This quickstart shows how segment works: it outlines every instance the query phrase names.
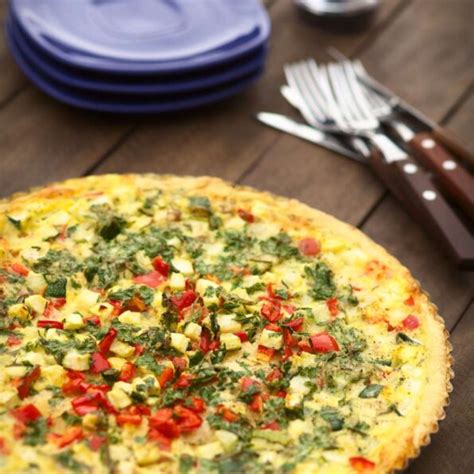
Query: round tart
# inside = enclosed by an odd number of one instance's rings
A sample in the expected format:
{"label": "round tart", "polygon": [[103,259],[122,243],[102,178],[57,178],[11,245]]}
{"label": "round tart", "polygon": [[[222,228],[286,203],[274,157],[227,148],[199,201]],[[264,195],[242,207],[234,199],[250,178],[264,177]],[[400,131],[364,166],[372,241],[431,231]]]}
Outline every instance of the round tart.
{"label": "round tart", "polygon": [[450,383],[450,349],[442,319],[406,268],[358,230],[299,202],[229,184],[218,179],[151,175],[108,175],[70,180],[0,201],[0,472],[9,473],[297,473],[385,473],[405,466],[408,459],[417,455],[444,414]]}

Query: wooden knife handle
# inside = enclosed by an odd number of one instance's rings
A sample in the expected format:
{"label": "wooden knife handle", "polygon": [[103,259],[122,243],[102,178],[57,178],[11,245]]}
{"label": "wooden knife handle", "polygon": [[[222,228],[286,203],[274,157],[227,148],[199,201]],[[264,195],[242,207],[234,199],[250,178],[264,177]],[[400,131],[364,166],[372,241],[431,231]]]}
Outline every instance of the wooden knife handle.
{"label": "wooden knife handle", "polygon": [[443,244],[459,268],[470,270],[474,269],[474,238],[455,212],[449,205],[432,182],[429,173],[421,168],[411,157],[407,159],[396,161],[390,164],[392,178],[402,187],[402,191],[413,210],[420,219],[420,223]]}
{"label": "wooden knife handle", "polygon": [[434,139],[433,135],[428,133],[418,133],[409,143],[415,156],[427,169],[431,170],[436,177],[445,193],[465,211],[470,218],[474,220],[474,177],[457,161],[456,157]]}
{"label": "wooden knife handle", "polygon": [[471,171],[474,171],[474,157],[473,153],[468,150],[460,144],[460,140],[450,131],[442,127],[438,127],[432,131],[434,138],[453,154],[459,158]]}

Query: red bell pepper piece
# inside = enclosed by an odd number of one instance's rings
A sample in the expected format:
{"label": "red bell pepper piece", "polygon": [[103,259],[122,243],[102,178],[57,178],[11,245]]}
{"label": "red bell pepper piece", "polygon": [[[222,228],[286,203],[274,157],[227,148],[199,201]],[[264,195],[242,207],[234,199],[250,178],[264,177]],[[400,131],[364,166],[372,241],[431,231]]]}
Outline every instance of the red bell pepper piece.
{"label": "red bell pepper piece", "polygon": [[402,322],[403,325],[405,329],[413,330],[419,327],[420,323],[418,319],[415,315],[408,315]]}
{"label": "red bell pepper piece", "polygon": [[277,332],[281,332],[281,328],[277,325],[273,323],[272,323],[265,325],[265,329],[269,330],[270,331]]}
{"label": "red bell pepper piece", "polygon": [[135,376],[137,371],[136,367],[133,363],[129,362],[126,362],[122,367],[121,372],[119,378],[120,381],[128,382],[132,380]]}
{"label": "red bell pepper piece", "polygon": [[12,271],[17,274],[24,277],[28,276],[30,270],[20,263],[14,263],[10,265],[11,272]]}
{"label": "red bell pepper piece", "polygon": [[114,328],[110,328],[106,335],[104,337],[98,345],[99,350],[102,354],[106,354],[109,350],[117,335],[117,330]]}
{"label": "red bell pepper piece", "polygon": [[60,449],[76,441],[83,439],[84,435],[83,431],[81,427],[71,427],[65,434],[61,435],[54,434],[50,434],[49,437]]}
{"label": "red bell pepper piece", "polygon": [[104,436],[96,435],[92,435],[89,439],[89,446],[91,450],[95,452],[99,451],[104,443],[106,442],[107,438]]}
{"label": "red bell pepper piece", "polygon": [[326,305],[331,316],[337,316],[337,315],[339,312],[338,301],[337,299],[333,297],[326,300]]}
{"label": "red bell pepper piece", "polygon": [[180,296],[179,297],[175,296],[172,297],[171,300],[178,310],[181,311],[186,308],[192,305],[197,298],[197,294],[192,290],[187,290],[183,292],[182,292]]}
{"label": "red bell pepper piece", "polygon": [[252,401],[249,405],[249,408],[254,412],[261,412],[263,409],[263,399],[261,395],[262,394],[255,394]]}
{"label": "red bell pepper piece", "polygon": [[284,326],[292,329],[295,331],[299,331],[302,327],[304,323],[304,319],[303,317],[299,317],[292,320],[286,321],[283,323],[281,324]]}
{"label": "red bell pepper piece", "polygon": [[170,450],[171,446],[172,439],[169,438],[160,432],[159,430],[151,428],[148,432],[148,436],[149,440],[157,442],[161,450]]}
{"label": "red bell pepper piece", "polygon": [[142,284],[152,288],[156,288],[162,284],[165,280],[165,278],[159,271],[153,271],[147,274],[137,276],[133,278],[133,282],[138,284]]}
{"label": "red bell pepper piece", "polygon": [[334,352],[339,351],[339,347],[337,342],[335,338],[325,332],[321,332],[310,337],[310,344],[313,350],[318,353],[323,353]]}
{"label": "red bell pepper piece", "polygon": [[219,405],[217,408],[217,413],[222,416],[225,420],[231,423],[236,421],[239,419],[239,415],[235,413],[231,410],[223,405]]}
{"label": "red bell pepper piece", "polygon": [[35,381],[39,379],[41,375],[41,370],[40,366],[35,366],[21,379],[20,383],[17,388],[18,395],[21,400],[29,396],[30,391],[31,387]]}
{"label": "red bell pepper piece", "polygon": [[268,301],[262,306],[261,311],[261,315],[267,319],[268,321],[273,323],[278,321],[282,318],[281,309],[281,304],[277,301]]}
{"label": "red bell pepper piece", "polygon": [[136,425],[140,425],[142,420],[142,419],[141,415],[136,415],[128,414],[124,413],[126,414],[120,414],[116,415],[116,421],[119,426],[126,424]]}
{"label": "red bell pepper piece", "polygon": [[52,320],[40,320],[37,322],[37,326],[43,328],[50,328],[63,329],[64,327],[64,323],[60,321]]}
{"label": "red bell pepper piece", "polygon": [[356,457],[352,457],[349,459],[351,467],[357,471],[357,472],[362,473],[369,471],[372,471],[375,467],[375,463],[363,457],[358,456]]}
{"label": "red bell pepper piece", "polygon": [[41,412],[32,404],[28,404],[21,407],[11,410],[11,414],[19,421],[24,424],[28,424],[35,421],[41,417]]}
{"label": "red bell pepper piece", "polygon": [[166,367],[160,375],[159,374],[158,380],[161,388],[164,388],[174,377],[174,370],[170,367]]}
{"label": "red bell pepper piece", "polygon": [[255,220],[255,219],[254,215],[250,212],[243,209],[238,209],[237,212],[240,218],[245,221],[249,223],[253,223]]}
{"label": "red bell pepper piece", "polygon": [[176,371],[180,372],[184,371],[187,367],[187,360],[182,357],[172,357],[172,359],[171,360]]}
{"label": "red bell pepper piece", "polygon": [[404,303],[405,305],[410,306],[414,306],[415,302],[413,296],[411,296],[405,300]]}
{"label": "red bell pepper piece", "polygon": [[191,400],[187,400],[186,403],[186,407],[193,411],[195,413],[200,413],[204,412],[206,408],[205,403],[203,399],[198,397],[192,397]]}
{"label": "red bell pepper piece", "polygon": [[203,421],[202,418],[191,410],[180,405],[176,405],[173,411],[173,415],[177,420],[179,431],[183,433],[187,433],[193,431],[201,426]]}
{"label": "red bell pepper piece", "polygon": [[305,256],[315,256],[319,254],[321,250],[321,247],[319,243],[316,239],[308,237],[303,239],[299,241],[298,246],[300,253]]}
{"label": "red bell pepper piece", "polygon": [[193,376],[190,374],[181,374],[180,376],[174,385],[174,388],[181,389],[181,388],[185,388],[190,386],[190,381],[192,380]]}
{"label": "red bell pepper piece", "polygon": [[246,332],[238,332],[234,334],[237,336],[238,336],[242,343],[243,342],[247,342],[249,340],[248,335]]}
{"label": "red bell pepper piece", "polygon": [[92,360],[91,369],[92,373],[98,374],[106,370],[110,369],[110,364],[103,354],[99,352],[96,352],[92,354]]}
{"label": "red bell pepper piece", "polygon": [[271,430],[273,431],[277,431],[280,430],[280,426],[278,422],[277,421],[273,421],[268,423],[261,428]]}
{"label": "red bell pepper piece", "polygon": [[275,368],[266,376],[266,380],[270,382],[273,382],[281,379],[283,375],[283,374],[279,368]]}
{"label": "red bell pepper piece", "polygon": [[259,345],[257,351],[270,359],[275,355],[275,349],[264,347],[266,346]]}
{"label": "red bell pepper piece", "polygon": [[22,339],[19,338],[13,335],[9,335],[6,342],[9,347],[10,347],[22,344]]}
{"label": "red bell pepper piece", "polygon": [[210,333],[208,329],[207,328],[203,328],[200,339],[199,347],[202,352],[206,354],[209,350],[210,342]]}
{"label": "red bell pepper piece", "polygon": [[170,439],[178,438],[180,431],[176,421],[173,415],[173,409],[169,408],[163,408],[158,410],[152,415],[148,419],[150,427],[158,431],[163,435]]}
{"label": "red bell pepper piece", "polygon": [[163,260],[161,256],[158,256],[153,259],[152,264],[155,270],[165,277],[168,277],[170,269],[170,265]]}

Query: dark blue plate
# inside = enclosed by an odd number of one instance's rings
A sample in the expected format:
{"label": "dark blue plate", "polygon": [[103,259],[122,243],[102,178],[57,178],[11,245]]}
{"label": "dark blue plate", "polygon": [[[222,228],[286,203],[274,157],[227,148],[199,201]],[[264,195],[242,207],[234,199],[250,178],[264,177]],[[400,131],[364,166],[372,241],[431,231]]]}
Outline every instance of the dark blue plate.
{"label": "dark blue plate", "polygon": [[23,29],[40,48],[56,59],[77,67],[112,73],[147,73],[178,72],[220,64],[233,60],[258,48],[267,40],[270,32],[270,20],[259,0],[11,0],[12,12]]}
{"label": "dark blue plate", "polygon": [[146,98],[137,98],[137,96],[129,96],[116,94],[96,93],[66,86],[41,75],[22,54],[11,33],[10,29],[7,24],[6,33],[7,42],[11,52],[17,63],[24,73],[36,85],[47,94],[60,101],[72,106],[94,111],[127,114],[144,114],[172,112],[191,109],[220,101],[241,91],[257,80],[263,71],[263,67],[233,83],[197,93],[177,94],[171,94],[159,96],[150,96]]}
{"label": "dark blue plate", "polygon": [[221,85],[241,78],[261,68],[266,57],[267,47],[263,46],[250,55],[246,55],[231,63],[203,70],[198,70],[191,74],[144,76],[132,76],[128,75],[123,78],[116,75],[95,72],[68,66],[45,55],[24,33],[11,15],[8,20],[10,31],[21,53],[36,70],[42,75],[66,85],[88,90],[121,94],[160,94],[186,92],[204,89]]}

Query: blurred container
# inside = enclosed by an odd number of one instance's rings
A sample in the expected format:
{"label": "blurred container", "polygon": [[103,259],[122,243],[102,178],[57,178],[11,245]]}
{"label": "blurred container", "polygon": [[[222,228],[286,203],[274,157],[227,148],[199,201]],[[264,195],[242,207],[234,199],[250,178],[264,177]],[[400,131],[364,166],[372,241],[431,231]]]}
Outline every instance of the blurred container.
{"label": "blurred container", "polygon": [[294,0],[296,5],[299,7],[305,18],[319,26],[327,27],[348,32],[365,28],[371,21],[376,11],[382,2],[382,0]]}

